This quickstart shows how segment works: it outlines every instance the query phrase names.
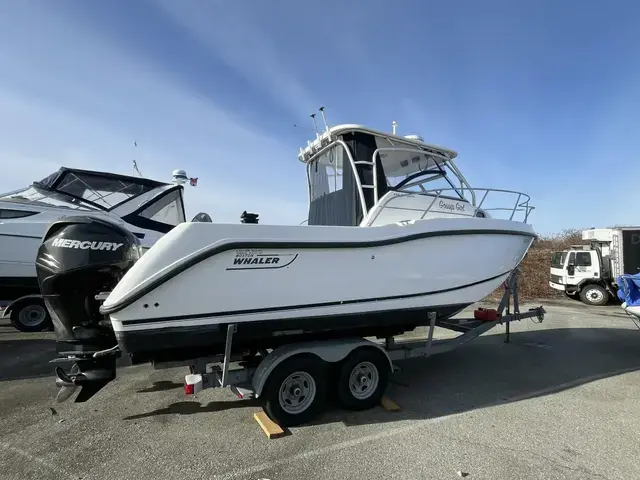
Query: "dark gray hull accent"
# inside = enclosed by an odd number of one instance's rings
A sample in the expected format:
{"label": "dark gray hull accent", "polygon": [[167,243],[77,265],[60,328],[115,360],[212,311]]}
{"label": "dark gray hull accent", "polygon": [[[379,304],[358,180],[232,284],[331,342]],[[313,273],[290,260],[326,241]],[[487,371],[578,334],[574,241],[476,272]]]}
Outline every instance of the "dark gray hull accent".
{"label": "dark gray hull accent", "polygon": [[[450,318],[471,304],[464,303],[451,305],[400,310],[359,313],[355,314],[247,322],[238,323],[233,345],[234,352],[250,349],[256,350],[261,349],[275,348],[281,345],[300,341],[323,340],[351,337],[385,337],[398,335],[429,323],[428,312],[436,312],[438,321]],[[227,323],[211,325],[177,327],[121,332],[116,332],[116,337],[121,349],[130,354],[133,363],[141,363],[151,361],[175,361],[224,353]]]}

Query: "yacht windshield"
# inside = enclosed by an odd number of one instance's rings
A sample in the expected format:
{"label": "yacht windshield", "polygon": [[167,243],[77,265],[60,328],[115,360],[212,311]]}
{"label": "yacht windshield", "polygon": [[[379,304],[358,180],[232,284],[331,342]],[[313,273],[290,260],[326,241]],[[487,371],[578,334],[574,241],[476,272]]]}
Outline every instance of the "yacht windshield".
{"label": "yacht windshield", "polygon": [[71,198],[66,195],[58,193],[54,191],[47,191],[32,187],[28,187],[20,190],[5,194],[0,196],[0,200],[5,200],[13,202],[26,203],[37,206],[61,208],[66,208],[74,210],[98,210],[94,207],[75,198]]}
{"label": "yacht windshield", "polygon": [[0,199],[16,202],[22,202],[47,207],[64,208],[86,210],[111,210],[131,199],[159,187],[167,184],[153,180],[109,173],[72,169],[64,167],[39,181],[34,182],[32,186],[1,195]]}
{"label": "yacht windshield", "polygon": [[391,149],[378,152],[378,157],[386,178],[388,189],[416,193],[423,193],[428,190],[441,189],[447,190],[447,194],[464,199],[460,189],[449,179],[448,175],[451,171],[448,166],[446,160],[438,155],[418,150],[406,149]]}
{"label": "yacht windshield", "polygon": [[[108,210],[134,197],[153,189],[154,185],[136,181],[135,177],[125,177],[106,175],[96,173],[67,171],[52,187],[59,192],[67,194],[77,199],[86,201],[100,208]],[[49,181],[50,177],[46,177],[45,182]],[[46,184],[38,182],[43,186]]]}

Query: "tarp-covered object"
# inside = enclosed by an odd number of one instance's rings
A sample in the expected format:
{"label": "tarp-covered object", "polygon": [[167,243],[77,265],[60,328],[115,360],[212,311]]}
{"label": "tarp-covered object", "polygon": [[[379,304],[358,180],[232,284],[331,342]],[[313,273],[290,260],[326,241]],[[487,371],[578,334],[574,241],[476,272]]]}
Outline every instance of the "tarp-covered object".
{"label": "tarp-covered object", "polygon": [[617,295],[621,301],[626,303],[627,307],[640,306],[640,274],[636,274],[634,275],[623,275],[619,277],[617,281],[618,289]]}

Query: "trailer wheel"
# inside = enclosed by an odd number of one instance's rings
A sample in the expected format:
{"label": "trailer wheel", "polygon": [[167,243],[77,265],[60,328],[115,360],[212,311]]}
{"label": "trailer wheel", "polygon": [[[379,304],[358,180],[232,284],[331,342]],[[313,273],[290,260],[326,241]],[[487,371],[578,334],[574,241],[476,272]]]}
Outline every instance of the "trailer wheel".
{"label": "trailer wheel", "polygon": [[315,356],[296,356],[288,359],[279,364],[267,379],[262,395],[264,408],[268,416],[282,427],[289,427],[299,425],[310,421],[326,407],[326,398],[328,370],[325,362]]}
{"label": "trailer wheel", "polygon": [[45,330],[50,327],[51,319],[43,300],[39,298],[30,298],[19,302],[11,308],[10,319],[13,326],[18,330],[24,332],[37,332]]}
{"label": "trailer wheel", "polygon": [[342,363],[338,374],[337,395],[339,402],[346,408],[352,410],[366,410],[378,405],[387,386],[390,367],[388,358],[379,349],[369,348],[359,348],[352,352]]}
{"label": "trailer wheel", "polygon": [[596,284],[591,284],[586,286],[581,290],[580,294],[580,298],[582,302],[589,305],[598,306],[606,305],[609,299],[609,295],[607,291],[602,287]]}

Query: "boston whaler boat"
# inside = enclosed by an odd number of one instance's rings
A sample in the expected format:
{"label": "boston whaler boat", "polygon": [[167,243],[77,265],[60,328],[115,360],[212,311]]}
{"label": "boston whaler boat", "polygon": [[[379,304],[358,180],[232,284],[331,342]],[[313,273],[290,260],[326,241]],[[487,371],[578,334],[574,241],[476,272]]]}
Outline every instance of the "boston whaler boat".
{"label": "boston whaler boat", "polygon": [[[514,273],[536,236],[526,221],[531,209],[527,195],[510,191],[514,198],[506,219],[492,217],[494,210],[484,207],[488,193],[505,191],[472,188],[454,164],[455,151],[426,144],[420,137],[384,133],[356,125],[327,126],[325,131],[300,152],[299,159],[306,164],[309,189],[309,225],[291,226],[260,225],[247,214],[245,224],[180,223],[141,256],[139,239],[125,228],[97,218],[70,217],[54,223],[45,236],[37,257],[38,280],[53,320],[60,358],[53,361],[74,363],[71,372],[55,369],[63,400],[77,385],[83,388],[76,401],[84,401],[115,377],[116,357],[125,351],[134,363],[151,362],[158,366],[182,363],[192,366],[186,389],[189,394],[204,386],[233,385],[239,396],[262,396],[269,416],[288,426],[307,421],[318,411],[328,385],[335,385],[342,403],[351,408],[369,408],[380,399],[390,368],[390,338],[424,325],[430,326],[429,347],[435,325],[466,332],[450,318],[507,282],[512,286]],[[476,336],[500,320],[501,310],[475,331]],[[109,243],[113,248],[81,250],[79,246],[93,242]],[[337,381],[329,383],[327,365],[339,365]],[[201,370],[202,361],[222,363],[222,368]],[[387,348],[365,337],[387,338]],[[541,308],[517,318],[542,316]],[[239,370],[229,367],[235,360],[244,362]],[[218,371],[217,381],[207,376]]]}

